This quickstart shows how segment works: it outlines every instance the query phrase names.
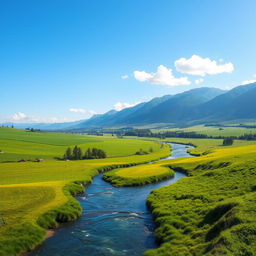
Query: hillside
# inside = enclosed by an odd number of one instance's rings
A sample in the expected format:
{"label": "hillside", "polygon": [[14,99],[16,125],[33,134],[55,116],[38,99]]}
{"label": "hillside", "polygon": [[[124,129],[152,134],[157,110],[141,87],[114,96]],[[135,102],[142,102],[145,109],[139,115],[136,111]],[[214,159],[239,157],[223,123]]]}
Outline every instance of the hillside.
{"label": "hillside", "polygon": [[[133,107],[124,109],[120,111],[111,110],[103,114],[99,114],[95,115],[89,119],[73,122],[50,124],[15,124],[15,128],[22,128],[31,127],[44,130],[77,130],[94,128],[111,127],[143,126],[147,125],[156,126],[161,123],[176,126],[203,124],[218,122],[240,122],[256,119],[256,106],[254,103],[256,96],[256,83],[246,85],[240,86],[228,91],[224,91],[216,88],[198,88],[174,95],[169,95],[155,98],[147,102],[144,102]],[[10,123],[3,125],[12,125]]]}

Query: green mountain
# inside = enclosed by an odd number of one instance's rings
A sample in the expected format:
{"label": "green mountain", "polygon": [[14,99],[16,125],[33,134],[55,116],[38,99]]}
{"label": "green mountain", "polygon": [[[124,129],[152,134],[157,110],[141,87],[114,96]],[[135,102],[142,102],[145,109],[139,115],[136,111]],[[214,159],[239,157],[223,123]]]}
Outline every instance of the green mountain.
{"label": "green mountain", "polygon": [[103,115],[97,116],[85,121],[84,123],[80,123],[76,128],[87,127],[109,127],[113,126],[134,125],[144,125],[158,123],[175,123],[180,122],[181,119],[184,120],[189,116],[195,107],[208,101],[214,98],[219,95],[223,94],[225,91],[215,88],[198,88],[175,95],[169,95],[158,98],[155,98],[148,102],[140,104],[134,107],[125,109],[121,111],[112,113],[110,116],[109,112]]}
{"label": "green mountain", "polygon": [[216,88],[202,88],[194,89],[174,95],[168,95],[161,97],[155,98],[147,102],[142,103],[130,108],[119,111],[111,110],[104,114],[100,115],[95,115],[91,118],[87,120],[82,120],[75,122],[56,124],[14,124],[18,128],[31,127],[47,130],[63,130],[67,129],[72,130],[87,128],[112,127],[140,126],[147,125],[155,126],[159,124],[185,125],[204,124],[216,122],[220,122],[250,120],[256,120],[256,83],[240,86],[228,91],[224,91]]}

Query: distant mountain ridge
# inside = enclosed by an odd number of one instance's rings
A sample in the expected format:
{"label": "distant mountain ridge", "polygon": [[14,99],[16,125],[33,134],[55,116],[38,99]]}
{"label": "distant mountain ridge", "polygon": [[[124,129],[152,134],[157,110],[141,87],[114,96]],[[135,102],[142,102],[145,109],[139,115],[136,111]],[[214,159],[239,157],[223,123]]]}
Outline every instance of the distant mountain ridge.
{"label": "distant mountain ridge", "polygon": [[[30,124],[30,127],[49,130],[54,130],[100,128],[152,125],[155,124],[190,125],[237,120],[249,120],[256,119],[256,83],[240,86],[228,91],[215,88],[210,88],[206,87],[194,89],[174,95],[167,95],[162,97],[158,97],[130,108],[119,111],[112,110],[100,115],[95,115],[89,119],[75,122],[58,124]],[[15,124],[15,127],[20,128],[19,125]]]}

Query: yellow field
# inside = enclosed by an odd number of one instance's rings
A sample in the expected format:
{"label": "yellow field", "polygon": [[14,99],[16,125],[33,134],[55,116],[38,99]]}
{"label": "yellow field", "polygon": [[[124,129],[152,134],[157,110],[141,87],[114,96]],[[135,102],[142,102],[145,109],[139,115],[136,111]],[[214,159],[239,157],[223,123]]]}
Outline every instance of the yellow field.
{"label": "yellow field", "polygon": [[169,172],[170,170],[169,168],[162,166],[161,166],[158,164],[150,164],[152,165],[147,165],[132,167],[133,168],[122,169],[115,172],[118,176],[126,178],[143,178],[157,175],[161,175]]}

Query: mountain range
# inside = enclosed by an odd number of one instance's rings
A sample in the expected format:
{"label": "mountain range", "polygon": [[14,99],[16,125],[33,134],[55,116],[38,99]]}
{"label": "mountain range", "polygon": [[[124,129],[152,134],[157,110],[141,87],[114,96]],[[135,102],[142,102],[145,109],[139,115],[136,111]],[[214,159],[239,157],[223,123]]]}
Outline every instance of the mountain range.
{"label": "mountain range", "polygon": [[[208,88],[206,87],[194,89],[174,95],[168,95],[161,97],[155,98],[147,102],[142,103],[135,106],[118,111],[112,110],[104,114],[99,115],[95,115],[89,119],[75,122],[56,124],[25,124],[30,127],[48,130],[78,129],[89,128],[140,126],[152,125],[152,127],[160,124],[164,125],[166,124],[175,126],[185,125],[206,124],[213,123],[249,120],[256,120],[256,83],[246,85],[239,86],[227,91],[215,88]],[[24,124],[20,127],[21,124],[14,124],[18,128],[24,128]]]}

